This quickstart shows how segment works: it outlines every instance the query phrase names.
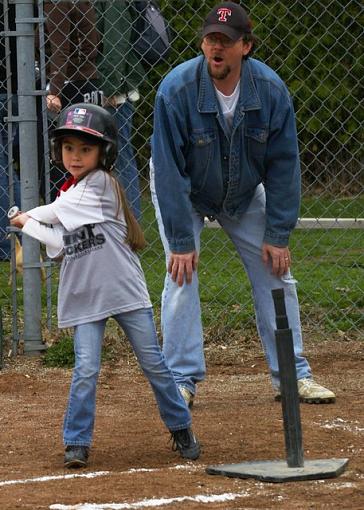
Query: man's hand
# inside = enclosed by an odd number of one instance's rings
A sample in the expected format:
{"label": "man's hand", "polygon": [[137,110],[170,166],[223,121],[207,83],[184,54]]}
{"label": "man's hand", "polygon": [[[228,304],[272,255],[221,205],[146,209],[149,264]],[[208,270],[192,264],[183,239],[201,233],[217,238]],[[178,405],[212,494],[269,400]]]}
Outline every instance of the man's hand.
{"label": "man's hand", "polygon": [[190,284],[192,280],[193,271],[197,270],[198,262],[198,253],[196,251],[180,254],[171,252],[168,265],[168,271],[171,275],[173,281],[177,282],[178,286],[182,286],[184,282],[184,278],[186,278],[186,283]]}
{"label": "man's hand", "polygon": [[55,113],[59,113],[62,107],[60,98],[58,96],[49,94],[49,95],[46,96],[46,102],[48,110]]}
{"label": "man's hand", "polygon": [[277,276],[281,276],[286,273],[291,265],[291,256],[288,247],[277,247],[263,242],[262,253],[262,258],[264,263],[268,266],[270,265],[272,274]]}
{"label": "man's hand", "polygon": [[19,212],[15,217],[10,220],[10,224],[15,227],[20,228],[22,228],[23,227],[30,217],[25,213]]}

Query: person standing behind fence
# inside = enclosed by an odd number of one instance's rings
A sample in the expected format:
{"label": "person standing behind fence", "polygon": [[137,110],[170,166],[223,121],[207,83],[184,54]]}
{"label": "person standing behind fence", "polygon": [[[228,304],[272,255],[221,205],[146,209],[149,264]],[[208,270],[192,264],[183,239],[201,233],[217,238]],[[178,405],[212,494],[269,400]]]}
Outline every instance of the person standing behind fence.
{"label": "person standing behind fence", "polygon": [[[9,183],[8,152],[9,143],[12,143],[14,156],[18,153],[17,149],[18,141],[18,130],[17,126],[13,126],[13,131],[9,140],[8,135],[8,125],[6,119],[10,113],[8,109],[7,81],[9,77],[7,72],[6,63],[5,37],[1,35],[0,46],[0,260],[10,260],[10,241],[7,237],[6,227],[8,226],[7,212],[10,205],[10,184],[13,184],[14,203],[20,207],[20,181],[17,173],[13,171],[13,182]],[[10,101],[13,116],[17,114],[17,100],[16,96],[17,88],[17,73],[16,40],[14,36],[9,38],[10,57],[11,87],[11,96]],[[6,30],[15,31],[15,5],[9,5],[5,7],[3,2],[0,3],[0,33]],[[7,15],[8,21],[8,27],[5,26],[5,15]]]}
{"label": "person standing behind fence", "polygon": [[[97,62],[99,35],[96,26],[96,13],[92,2],[87,0],[69,1],[57,1],[45,0],[44,6],[45,24],[45,42],[47,82],[47,91],[46,102],[49,113],[49,128],[51,133],[55,117],[61,109],[73,103],[86,102],[101,105],[102,101],[102,92],[98,87],[98,79]],[[63,171],[53,165],[50,172],[51,188],[51,199],[53,200],[65,179],[65,175]],[[40,159],[42,164],[42,150],[40,150]]]}
{"label": "person standing behind fence", "polygon": [[98,52],[99,35],[96,26],[96,14],[92,1],[80,0],[75,2],[65,1],[54,2],[46,0],[44,6],[46,37],[47,67],[48,85],[47,106],[49,110],[57,113],[70,104],[80,102],[91,102],[96,105],[101,103],[101,94],[98,88],[97,56]]}
{"label": "person standing behind fence", "polygon": [[131,139],[133,123],[134,105],[140,98],[138,87],[144,79],[145,72],[143,67],[133,50],[132,43],[132,29],[133,19],[128,6],[129,2],[124,0],[104,1],[98,0],[95,4],[98,20],[97,25],[101,38],[99,63],[100,81],[100,87],[104,93],[104,105],[114,116],[117,123],[119,135],[119,152],[115,169],[117,177],[126,191],[126,195],[136,217],[139,221],[141,214],[140,188],[137,164]]}
{"label": "person standing behind fence", "polygon": [[244,9],[234,2],[224,2],[215,6],[204,20],[201,47],[203,54],[178,66],[168,74],[162,82],[156,96],[152,142],[151,189],[161,236],[166,254],[168,268],[162,299],[162,319],[163,351],[187,402],[192,405],[197,383],[205,378],[205,367],[197,270],[199,257],[200,235],[206,217],[218,222],[231,239],[242,261],[252,285],[257,324],[276,394],[276,399],[280,399],[279,374],[275,342],[275,315],[271,290],[284,287],[288,320],[293,336],[299,396],[302,401],[313,403],[329,403],[335,400],[334,393],[313,381],[310,365],[302,354],[302,337],[295,281],[290,272],[291,254],[288,245],[289,237],[297,222],[300,199],[300,170],[295,117],[291,98],[284,83],[271,68],[250,56],[255,43],[251,20]]}
{"label": "person standing behind fence", "polygon": [[[140,364],[153,389],[162,419],[173,437],[173,450],[178,450],[182,457],[193,460],[197,459],[200,453],[199,443],[191,431],[191,415],[160,349],[154,324],[152,308],[143,273],[136,251],[144,246],[144,236],[125,199],[124,190],[110,172],[117,156],[117,127],[111,114],[99,106],[82,103],[69,107],[61,113],[51,141],[53,159],[60,162],[72,176],[68,188],[52,203],[20,214],[10,221],[25,233],[47,244],[48,255],[52,258],[63,256],[58,293],[58,321],[61,328],[74,327],[75,367],[71,385],[69,401],[64,420],[65,467],[86,466],[94,427],[97,381],[100,368],[102,340],[107,319],[112,316],[127,334]],[[43,224],[53,224],[53,229]]]}

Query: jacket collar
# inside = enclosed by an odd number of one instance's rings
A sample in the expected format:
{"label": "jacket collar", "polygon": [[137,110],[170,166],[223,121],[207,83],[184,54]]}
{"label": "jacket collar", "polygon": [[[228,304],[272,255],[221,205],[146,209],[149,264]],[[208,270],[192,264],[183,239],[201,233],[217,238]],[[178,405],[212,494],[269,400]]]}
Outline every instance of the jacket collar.
{"label": "jacket collar", "polygon": [[[241,72],[240,89],[240,93],[239,102],[237,106],[241,112],[249,110],[261,109],[261,103],[255,85],[252,73],[252,68],[250,59],[244,61]],[[200,80],[198,103],[197,106],[199,113],[214,113],[219,111],[214,86],[208,72],[207,63],[206,59],[202,58]]]}

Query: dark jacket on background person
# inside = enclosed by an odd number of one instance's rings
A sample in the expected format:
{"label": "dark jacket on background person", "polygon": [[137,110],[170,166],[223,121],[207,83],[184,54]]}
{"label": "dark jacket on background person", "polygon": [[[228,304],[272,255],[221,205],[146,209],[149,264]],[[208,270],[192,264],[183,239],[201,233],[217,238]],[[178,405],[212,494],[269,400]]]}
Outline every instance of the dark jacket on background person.
{"label": "dark jacket on background person", "polygon": [[129,7],[129,2],[124,0],[119,0],[111,2],[99,0],[94,3],[97,14],[97,28],[102,37],[102,41],[100,45],[100,58],[99,67],[101,84],[100,85],[106,97],[122,94],[126,94],[131,90],[137,89],[145,79],[145,71],[139,59],[132,49],[132,25],[133,21]]}
{"label": "dark jacket on background person", "polygon": [[96,63],[99,40],[99,35],[96,28],[96,15],[92,1],[81,1],[74,3],[67,1],[58,1],[57,3],[46,0],[44,6],[46,37],[46,51],[48,58],[47,74],[49,82],[49,94],[60,95],[65,82],[70,81],[79,81],[92,80],[98,78]]}

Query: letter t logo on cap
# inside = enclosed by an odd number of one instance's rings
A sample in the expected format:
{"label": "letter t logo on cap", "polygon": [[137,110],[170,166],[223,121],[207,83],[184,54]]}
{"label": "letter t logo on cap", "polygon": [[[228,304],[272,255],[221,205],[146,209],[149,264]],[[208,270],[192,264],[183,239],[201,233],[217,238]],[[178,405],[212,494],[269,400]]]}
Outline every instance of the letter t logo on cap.
{"label": "letter t logo on cap", "polygon": [[227,22],[227,16],[231,16],[232,13],[230,9],[226,8],[221,8],[217,10],[218,17],[219,15],[218,21],[225,22]]}

